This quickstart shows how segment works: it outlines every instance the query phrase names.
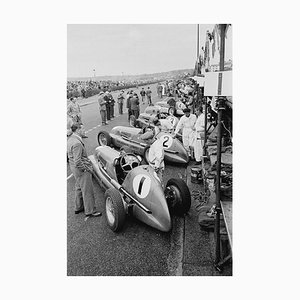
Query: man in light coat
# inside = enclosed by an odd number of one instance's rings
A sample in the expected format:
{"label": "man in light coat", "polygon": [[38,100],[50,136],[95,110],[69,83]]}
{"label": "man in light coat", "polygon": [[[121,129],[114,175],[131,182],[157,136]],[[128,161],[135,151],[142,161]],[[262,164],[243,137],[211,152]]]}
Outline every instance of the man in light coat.
{"label": "man in light coat", "polygon": [[163,140],[158,138],[158,134],[161,132],[161,128],[160,121],[156,121],[154,124],[155,126],[153,132],[154,134],[152,143],[149,150],[149,165],[154,169],[158,176],[161,182],[162,185],[163,183],[163,174],[165,166],[164,163],[164,155]]}
{"label": "man in light coat", "polygon": [[187,152],[190,157],[192,156],[191,147],[193,147],[194,139],[194,133],[193,129],[196,122],[196,115],[190,113],[190,109],[186,107],[183,111],[185,115],[182,116],[179,121],[176,127],[174,135],[176,136],[182,128],[182,135],[183,145]]}
{"label": "man in light coat", "polygon": [[70,168],[76,181],[75,186],[75,214],[85,211],[84,212],[87,217],[94,217],[101,216],[101,213],[96,211],[94,194],[93,190],[92,175],[92,171],[93,169],[91,161],[88,159],[86,150],[84,144],[80,135],[80,124],[74,124],[71,126],[72,134],[67,141],[67,152]]}
{"label": "man in light coat", "polygon": [[102,122],[102,125],[107,125],[106,118],[107,120],[106,115],[106,104],[105,95],[103,91],[102,90],[99,94],[98,101],[100,113],[101,118]]}
{"label": "man in light coat", "polygon": [[205,127],[205,122],[202,106],[198,107],[197,107],[195,112],[196,112],[197,119],[194,128],[195,132],[194,149],[195,158],[196,164],[200,164],[202,159],[203,153],[203,146]]}

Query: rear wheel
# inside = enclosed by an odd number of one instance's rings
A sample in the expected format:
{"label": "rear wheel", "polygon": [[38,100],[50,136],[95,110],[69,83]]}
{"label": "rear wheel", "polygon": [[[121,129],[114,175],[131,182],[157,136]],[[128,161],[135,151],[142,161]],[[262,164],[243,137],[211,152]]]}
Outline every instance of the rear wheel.
{"label": "rear wheel", "polygon": [[182,179],[178,179],[172,178],[167,183],[165,191],[165,194],[170,212],[181,216],[188,212],[190,208],[191,204],[191,197],[190,192],[187,185],[186,184]]}
{"label": "rear wheel", "polygon": [[126,215],[124,206],[122,198],[120,194],[116,189],[112,188],[109,188],[105,193],[105,207],[106,217],[107,223],[110,229],[115,232],[120,231],[124,224]]}
{"label": "rear wheel", "polygon": [[99,145],[102,146],[110,146],[111,144],[111,138],[108,132],[104,131],[100,131],[97,138],[98,140]]}

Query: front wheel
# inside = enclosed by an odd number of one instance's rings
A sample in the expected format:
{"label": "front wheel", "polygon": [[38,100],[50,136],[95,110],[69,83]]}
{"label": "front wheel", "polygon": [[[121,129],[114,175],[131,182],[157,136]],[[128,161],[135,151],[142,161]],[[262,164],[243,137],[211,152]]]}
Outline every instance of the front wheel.
{"label": "front wheel", "polygon": [[124,224],[126,215],[124,206],[122,198],[119,192],[114,188],[109,188],[105,193],[105,207],[106,217],[107,223],[110,229],[115,232],[120,231]]}
{"label": "front wheel", "polygon": [[111,138],[108,132],[104,131],[100,131],[97,138],[98,140],[99,145],[102,146],[110,146],[111,144]]}
{"label": "front wheel", "polygon": [[178,179],[172,178],[167,183],[165,191],[165,194],[170,212],[172,212],[176,214],[177,215],[181,216],[188,212],[191,206],[191,197],[190,192],[187,185],[186,184],[182,179]]}

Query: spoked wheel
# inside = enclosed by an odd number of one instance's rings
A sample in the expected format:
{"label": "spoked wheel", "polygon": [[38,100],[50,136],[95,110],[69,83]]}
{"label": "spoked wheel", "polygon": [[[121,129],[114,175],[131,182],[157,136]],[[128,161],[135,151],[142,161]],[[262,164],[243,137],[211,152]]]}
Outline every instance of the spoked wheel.
{"label": "spoked wheel", "polygon": [[170,212],[174,213],[181,216],[188,212],[190,208],[191,204],[191,199],[190,192],[186,184],[183,180],[179,179],[171,178],[167,183],[165,191],[165,195],[168,205]]}
{"label": "spoked wheel", "polygon": [[100,131],[98,135],[98,142],[100,146],[110,146],[111,144],[111,139],[109,133],[105,131]]}
{"label": "spoked wheel", "polygon": [[112,188],[109,188],[105,193],[105,207],[106,217],[107,223],[110,229],[115,232],[119,231],[123,227],[125,220],[125,216],[126,216],[122,198],[120,194],[116,189]]}

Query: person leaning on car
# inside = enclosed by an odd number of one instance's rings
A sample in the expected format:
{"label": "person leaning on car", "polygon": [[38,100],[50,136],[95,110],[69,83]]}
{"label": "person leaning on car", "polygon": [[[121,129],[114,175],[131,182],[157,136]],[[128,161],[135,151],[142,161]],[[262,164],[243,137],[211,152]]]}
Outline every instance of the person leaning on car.
{"label": "person leaning on car", "polygon": [[154,169],[158,176],[161,182],[162,185],[163,183],[163,174],[165,166],[164,163],[164,155],[163,140],[158,138],[158,135],[161,131],[161,125],[159,120],[155,120],[154,123],[155,126],[153,132],[154,133],[153,140],[149,150],[149,165]]}
{"label": "person leaning on car", "polygon": [[71,125],[72,135],[68,138],[67,143],[67,153],[69,161],[70,168],[75,179],[75,214],[77,214],[84,211],[85,215],[89,217],[94,217],[101,216],[101,213],[96,211],[94,194],[93,190],[92,175],[93,169],[92,164],[88,157],[84,144],[80,135],[80,129],[81,125],[77,124]]}
{"label": "person leaning on car", "polygon": [[105,96],[103,91],[102,90],[99,94],[98,100],[100,112],[100,114],[102,122],[103,125],[107,125],[106,120],[106,103]]}

